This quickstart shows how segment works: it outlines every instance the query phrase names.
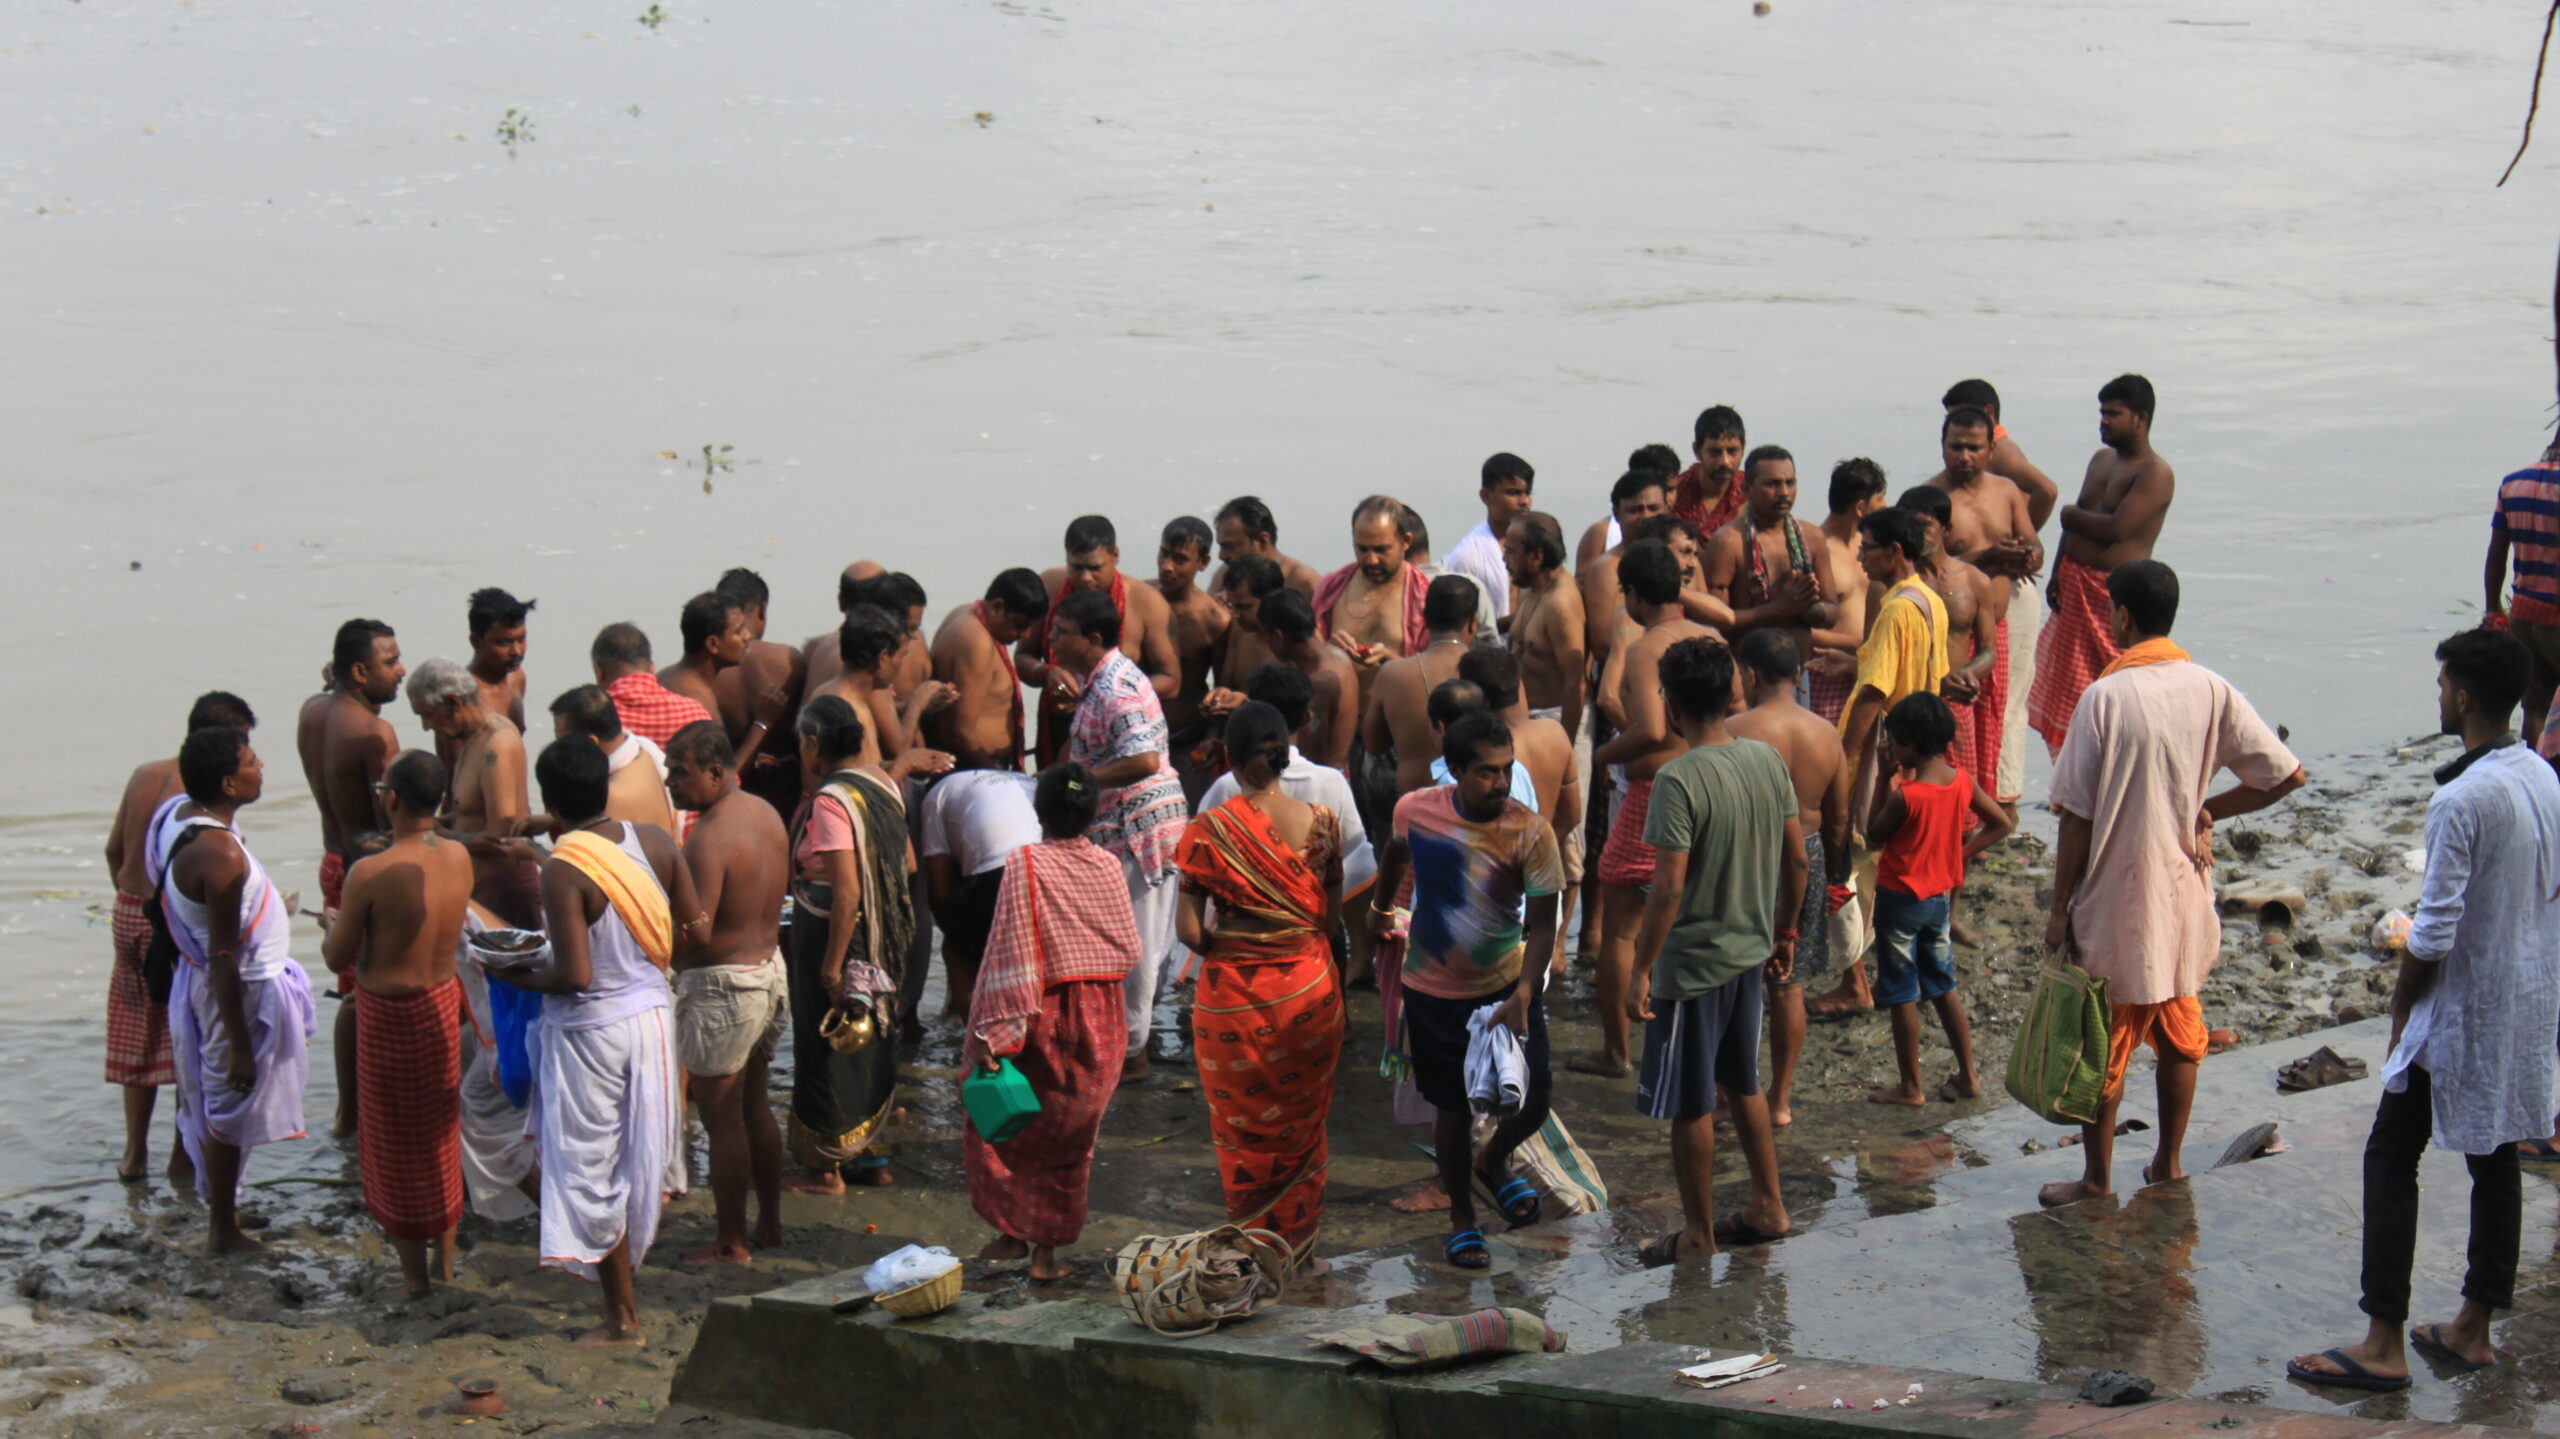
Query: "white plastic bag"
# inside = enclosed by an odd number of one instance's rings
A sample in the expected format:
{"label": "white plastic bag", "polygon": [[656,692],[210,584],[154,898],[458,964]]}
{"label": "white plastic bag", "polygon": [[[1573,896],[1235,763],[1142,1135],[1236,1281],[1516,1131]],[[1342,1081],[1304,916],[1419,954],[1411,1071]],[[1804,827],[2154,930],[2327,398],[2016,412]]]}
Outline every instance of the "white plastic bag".
{"label": "white plastic bag", "polygon": [[873,1294],[893,1293],[931,1280],[958,1266],[960,1261],[946,1248],[907,1245],[882,1257],[866,1270],[863,1281]]}

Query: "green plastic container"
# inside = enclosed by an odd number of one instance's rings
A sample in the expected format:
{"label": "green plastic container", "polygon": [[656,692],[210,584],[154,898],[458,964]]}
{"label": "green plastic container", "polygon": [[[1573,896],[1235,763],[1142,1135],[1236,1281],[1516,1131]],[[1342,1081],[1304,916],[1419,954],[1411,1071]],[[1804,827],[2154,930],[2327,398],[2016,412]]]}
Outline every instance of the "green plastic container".
{"label": "green plastic container", "polygon": [[1032,1086],[1009,1058],[1003,1058],[994,1074],[973,1070],[962,1086],[962,1098],[971,1123],[986,1143],[1003,1143],[1013,1138],[1036,1119],[1042,1108]]}

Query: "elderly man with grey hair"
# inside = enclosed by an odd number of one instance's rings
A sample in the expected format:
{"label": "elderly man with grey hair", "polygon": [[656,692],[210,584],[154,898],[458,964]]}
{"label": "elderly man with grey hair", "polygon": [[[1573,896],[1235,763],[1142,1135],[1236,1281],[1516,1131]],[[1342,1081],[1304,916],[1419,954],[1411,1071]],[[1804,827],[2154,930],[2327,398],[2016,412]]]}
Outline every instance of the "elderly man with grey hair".
{"label": "elderly man with grey hair", "polygon": [[470,847],[475,866],[473,900],[512,926],[538,930],[542,924],[538,851],[518,837],[530,813],[527,759],[520,732],[507,716],[484,705],[478,682],[461,663],[438,656],[408,672],[407,693],[412,710],[450,756],[451,786],[440,823],[441,833]]}

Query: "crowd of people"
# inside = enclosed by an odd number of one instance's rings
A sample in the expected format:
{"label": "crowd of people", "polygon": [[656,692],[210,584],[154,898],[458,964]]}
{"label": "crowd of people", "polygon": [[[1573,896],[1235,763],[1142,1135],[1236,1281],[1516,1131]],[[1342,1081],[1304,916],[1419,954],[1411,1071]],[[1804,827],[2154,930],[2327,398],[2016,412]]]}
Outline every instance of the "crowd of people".
{"label": "crowd of people", "polygon": [[[2198,995],[2220,945],[2208,872],[2211,823],[2275,804],[2305,777],[2244,699],[2172,642],[2178,577],[2152,556],[2175,486],[2151,442],[2152,386],[2128,374],[2099,390],[2099,447],[2072,504],[2018,446],[1983,380],[1946,391],[1939,471],[1893,497],[1873,460],[1834,465],[1819,522],[1798,517],[1797,461],[1719,404],[1696,416],[1689,464],[1661,444],[1639,448],[1572,550],[1527,461],[1498,453],[1480,471],[1481,517],[1437,561],[1415,507],[1372,495],[1349,516],[1351,562],[1327,572],[1281,551],[1271,508],[1251,495],[1162,527],[1153,582],[1126,574],[1110,519],[1076,518],[1051,569],[1007,568],[934,623],[915,579],[864,560],[841,574],[838,628],[797,648],[768,638],[765,581],[740,568],[682,606],[672,664],[628,622],[593,637],[593,680],[548,701],[553,738],[529,752],[523,659],[533,603],[492,588],[469,598],[469,657],[406,664],[388,625],[347,620],[295,738],[322,824],[324,957],[336,983],[337,1134],[354,1138],[366,1200],[418,1294],[446,1273],[460,1214],[539,1215],[543,1261],[601,1281],[604,1341],[637,1341],[633,1269],[685,1174],[687,1101],[706,1129],[717,1238],[698,1260],[743,1262],[779,1239],[782,1193],[888,1184],[900,1046],[917,1040],[935,943],[968,1071],[1020,1070],[1042,1106],[1020,1134],[964,1142],[969,1195],[1005,1257],[1050,1280],[1082,1230],[1096,1137],[1117,1086],[1196,1066],[1228,1210],[1316,1258],[1349,989],[1377,988],[1400,1117],[1433,1125],[1438,1178],[1399,1208],[1447,1212],[1446,1262],[1484,1268],[1488,1226],[1537,1223],[1545,1205],[1517,1155],[1549,1119],[1554,1064],[1624,1082],[1640,1112],[1669,1122],[1684,1222],[1645,1250],[1667,1264],[1788,1233],[1774,1157],[1809,1016],[1888,1009],[1897,1073],[1872,1099],[1916,1108],[1982,1093],[1958,977],[1965,866],[2016,826],[2030,730],[2051,749],[2061,834],[2048,943],[2111,987],[2109,1107],[2084,1133],[2084,1174],[2044,1193],[2056,1205],[2113,1190],[2114,1101],[2135,1046],[2158,1055],[2159,1143],[2143,1181],[2173,1180],[2205,1037]],[[156,1087],[177,1084],[181,1143],[170,1164],[204,1191],[216,1250],[255,1248],[233,1208],[246,1150],[299,1134],[316,1010],[279,897],[236,824],[263,787],[249,704],[219,691],[197,700],[177,755],[135,771],[108,842],[118,893],[107,1078],[126,1089],[125,1179],[142,1177]],[[1547,994],[1574,954],[1595,968],[1600,1047],[1551,1055]],[[1753,1180],[1739,1212],[1712,1212],[1716,1120],[1728,1118]],[[1925,1005],[1956,1060],[1937,1085],[1920,1068]],[[791,1044],[787,1123],[776,1124],[767,1067]],[[425,736],[404,750],[386,710],[404,695]]]}

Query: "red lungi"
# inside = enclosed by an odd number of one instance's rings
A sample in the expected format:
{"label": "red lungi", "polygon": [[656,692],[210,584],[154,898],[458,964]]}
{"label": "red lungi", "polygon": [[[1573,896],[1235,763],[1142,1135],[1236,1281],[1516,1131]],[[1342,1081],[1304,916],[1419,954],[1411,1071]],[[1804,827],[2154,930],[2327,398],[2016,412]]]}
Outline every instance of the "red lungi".
{"label": "red lungi", "polygon": [[1631,781],[1619,803],[1618,810],[1600,858],[1597,877],[1602,884],[1633,888],[1651,884],[1655,868],[1655,850],[1643,839],[1653,780]]}
{"label": "red lungi", "polygon": [[[324,911],[333,911],[341,906],[348,862],[342,853],[333,851],[323,854],[319,872],[319,884]],[[342,997],[351,994],[355,988],[354,973],[351,968],[336,975],[336,992]]]}
{"label": "red lungi", "polygon": [[[2005,617],[1997,625],[1995,662],[1978,687],[1977,698],[1970,704],[1949,704],[1957,726],[1957,738],[1950,757],[1967,773],[1978,777],[1998,775],[2009,685],[2008,622]],[[1967,818],[1968,833],[1976,821]],[[1976,779],[1987,788],[1990,782]]]}
{"label": "red lungi", "polygon": [[1807,706],[1826,721],[1837,727],[1855,688],[1855,675],[1835,679],[1817,673],[1808,675],[1808,697]]}
{"label": "red lungi", "polygon": [[1065,982],[1044,992],[1041,1011],[1030,1023],[1022,1049],[1009,1057],[1032,1086],[1042,1108],[1036,1120],[1000,1146],[986,1143],[972,1124],[963,1126],[964,1171],[972,1208],[1001,1233],[1036,1247],[1068,1246],[1080,1236],[1087,1217],[1089,1179],[1099,1130],[1128,1050],[1123,984],[1117,980]]}
{"label": "red lungi", "polygon": [[461,1164],[459,1027],[463,994],[458,980],[449,980],[431,990],[392,998],[359,989],[356,994],[359,1117],[359,1172],[368,1209],[387,1234],[397,1238],[436,1238],[452,1228],[464,1211],[465,1195]]}
{"label": "red lungi", "polygon": [[2035,674],[2028,698],[2028,721],[2054,752],[2061,748],[2081,694],[2121,652],[2112,639],[2111,604],[2106,582],[2111,571],[2100,570],[2066,557],[2056,559],[2056,595],[2038,640]]}
{"label": "red lungi", "polygon": [[110,1084],[160,1086],[175,1083],[167,1007],[151,1001],[142,966],[152,937],[142,899],[118,891],[111,923],[113,957],[107,1001],[105,1080]]}

